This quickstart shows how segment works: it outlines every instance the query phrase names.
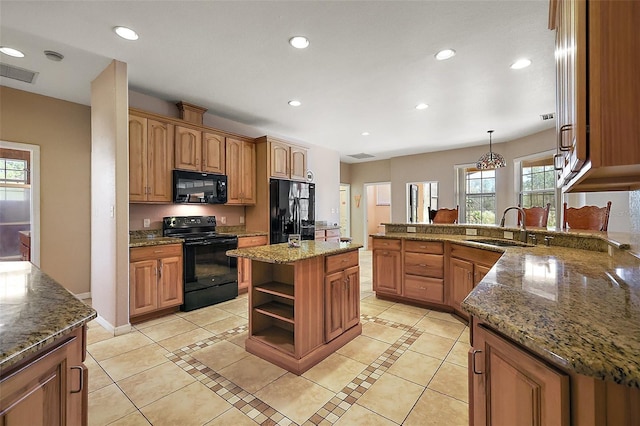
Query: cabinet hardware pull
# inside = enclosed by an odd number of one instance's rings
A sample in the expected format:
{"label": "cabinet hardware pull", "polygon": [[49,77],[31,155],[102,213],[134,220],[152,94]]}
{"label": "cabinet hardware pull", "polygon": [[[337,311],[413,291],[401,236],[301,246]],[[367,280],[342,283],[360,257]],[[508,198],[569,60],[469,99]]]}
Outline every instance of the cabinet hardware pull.
{"label": "cabinet hardware pull", "polygon": [[428,266],[425,264],[419,264],[419,266],[424,267]]}
{"label": "cabinet hardware pull", "polygon": [[477,371],[476,366],[476,354],[478,353],[482,353],[482,350],[473,349],[472,352],[472,369],[473,373],[479,375],[484,373],[481,371]]}
{"label": "cabinet hardware pull", "polygon": [[76,390],[71,390],[70,393],[79,393],[83,390],[84,384],[84,377],[83,370],[82,366],[71,366],[70,369],[73,370],[75,369],[79,370],[79,388]]}
{"label": "cabinet hardware pull", "polygon": [[566,146],[563,142],[564,140],[563,133],[572,129],[572,125],[571,124],[567,124],[560,127],[559,144],[559,149],[562,151],[569,151],[571,147],[571,145]]}
{"label": "cabinet hardware pull", "polygon": [[163,278],[162,277],[162,272],[164,264],[163,266],[162,262],[159,269],[159,279]]}
{"label": "cabinet hardware pull", "polygon": [[161,253],[164,251],[162,250],[154,250],[154,253]]}
{"label": "cabinet hardware pull", "polygon": [[[558,171],[563,169],[562,161],[563,155],[564,154],[559,153],[554,155],[554,170]],[[558,162],[558,159],[560,159],[560,162]]]}

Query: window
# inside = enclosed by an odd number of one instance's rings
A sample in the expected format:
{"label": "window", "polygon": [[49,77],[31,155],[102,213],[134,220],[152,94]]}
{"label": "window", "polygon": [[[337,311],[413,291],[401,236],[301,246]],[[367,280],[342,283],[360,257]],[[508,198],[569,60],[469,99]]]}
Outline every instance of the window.
{"label": "window", "polygon": [[461,168],[461,173],[463,176],[464,190],[460,192],[463,193],[464,219],[464,223],[477,224],[496,224],[496,174],[495,170],[480,170],[473,167]]}
{"label": "window", "polygon": [[28,182],[28,169],[26,160],[4,158],[0,158],[0,183],[27,184]]}
{"label": "window", "polygon": [[525,208],[536,207],[545,207],[547,203],[551,203],[549,214],[547,227],[556,227],[557,208],[556,210],[556,189],[555,184],[556,178],[553,163],[553,157],[540,159],[521,162],[521,181],[519,198],[521,206]]}

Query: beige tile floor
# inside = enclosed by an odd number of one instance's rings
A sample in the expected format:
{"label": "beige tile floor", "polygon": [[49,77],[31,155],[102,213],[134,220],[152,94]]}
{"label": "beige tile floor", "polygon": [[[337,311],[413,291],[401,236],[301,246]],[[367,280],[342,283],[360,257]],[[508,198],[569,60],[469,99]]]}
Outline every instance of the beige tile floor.
{"label": "beige tile floor", "polygon": [[469,348],[469,329],[453,315],[377,299],[372,291],[371,272],[371,252],[361,251],[361,315],[364,333],[301,376],[296,376],[245,351],[248,304],[246,294],[228,302],[190,312],[182,312],[136,325],[130,334],[114,337],[94,321],[89,324],[86,365],[89,369],[89,425],[96,425],[303,425],[468,425],[468,401],[466,355]]}

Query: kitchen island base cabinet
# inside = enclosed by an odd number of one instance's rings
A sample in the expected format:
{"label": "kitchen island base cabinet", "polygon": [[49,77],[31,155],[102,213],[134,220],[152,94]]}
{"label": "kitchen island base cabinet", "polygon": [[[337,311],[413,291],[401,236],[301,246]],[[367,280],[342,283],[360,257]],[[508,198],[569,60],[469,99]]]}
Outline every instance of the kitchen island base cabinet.
{"label": "kitchen island base cabinet", "polygon": [[401,294],[402,276],[402,254],[401,250],[402,244],[402,240],[388,239],[380,239],[374,238],[372,243],[373,249],[372,255],[373,269],[373,290],[377,293],[384,295],[396,296]]}
{"label": "kitchen island base cabinet", "polygon": [[39,425],[86,425],[88,417],[88,369],[83,365],[85,346],[85,328],[81,327],[50,345],[19,365],[9,372],[2,372],[0,383],[0,424],[8,426]]}
{"label": "kitchen island base cabinet", "polygon": [[[342,255],[328,256],[326,258],[346,256],[342,268],[334,270],[332,274],[325,274],[325,256],[319,256],[284,264],[251,260],[251,282],[249,294],[249,335],[245,343],[246,350],[291,372],[300,375],[360,334],[362,329],[359,319],[359,280],[353,276],[358,274],[359,268],[350,264],[354,258],[357,266],[358,258],[357,250]],[[339,326],[330,334],[331,340],[327,339],[325,331],[325,306],[330,306],[331,312],[339,313]],[[334,282],[340,283],[339,296],[335,296],[331,288]],[[352,291],[347,291],[345,284],[348,276]],[[330,295],[330,301],[326,300],[326,295]],[[354,301],[353,294],[358,294]],[[352,317],[357,314],[357,321]]]}

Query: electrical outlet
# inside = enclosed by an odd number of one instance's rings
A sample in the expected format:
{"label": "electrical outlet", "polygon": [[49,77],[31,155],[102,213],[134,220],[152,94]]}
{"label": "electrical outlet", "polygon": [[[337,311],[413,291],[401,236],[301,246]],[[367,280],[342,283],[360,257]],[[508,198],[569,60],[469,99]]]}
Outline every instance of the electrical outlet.
{"label": "electrical outlet", "polygon": [[415,233],[416,231],[416,227],[412,226],[407,226],[407,229],[406,229],[408,233]]}
{"label": "electrical outlet", "polygon": [[473,228],[467,228],[465,231],[466,235],[471,236],[476,236],[477,234],[477,229]]}
{"label": "electrical outlet", "polygon": [[244,216],[240,216],[239,221],[240,224],[244,224],[245,221]]}
{"label": "electrical outlet", "polygon": [[144,219],[143,220],[143,227],[146,228],[150,227],[150,219],[146,218]]}
{"label": "electrical outlet", "polygon": [[226,218],[225,216],[221,216],[220,219],[220,223],[222,224],[226,224]]}
{"label": "electrical outlet", "polygon": [[513,232],[509,231],[504,231],[504,237],[505,239],[509,239],[512,240],[513,238],[513,234],[514,236]]}

